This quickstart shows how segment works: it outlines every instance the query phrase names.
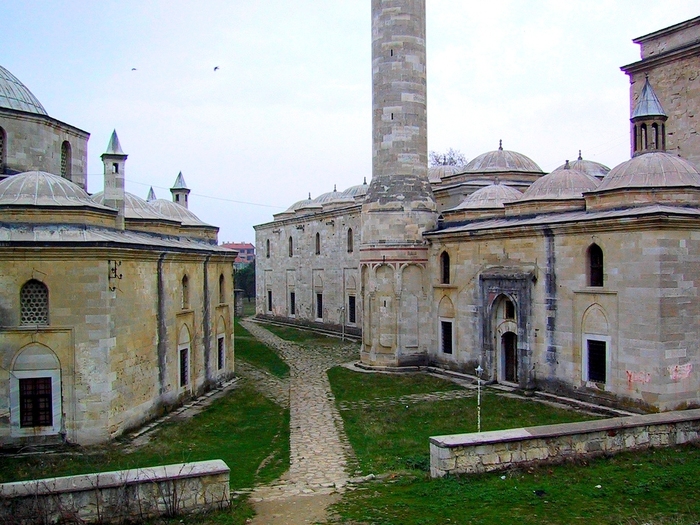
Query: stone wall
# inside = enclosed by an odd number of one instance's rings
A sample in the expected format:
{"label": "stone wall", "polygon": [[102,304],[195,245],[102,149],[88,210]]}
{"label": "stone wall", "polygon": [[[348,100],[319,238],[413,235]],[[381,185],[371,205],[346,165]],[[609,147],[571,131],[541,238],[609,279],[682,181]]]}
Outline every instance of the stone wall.
{"label": "stone wall", "polygon": [[[256,226],[256,246],[260,247],[256,259],[256,315],[269,317],[314,327],[320,323],[327,329],[340,329],[344,323],[347,328],[353,329],[361,326],[362,318],[359,271],[360,227],[360,205],[352,205],[344,207]],[[352,296],[355,304],[355,320],[350,319],[350,302]],[[317,312],[317,294],[322,295],[322,313]],[[349,230],[352,230],[353,241],[349,247],[348,241]],[[291,293],[294,293],[294,312],[291,303]],[[292,238],[292,251],[290,257],[289,244]],[[316,244],[317,233],[319,237],[318,251]],[[268,241],[271,248],[267,252]]]}
{"label": "stone wall", "polygon": [[6,168],[18,172],[37,170],[61,175],[61,152],[63,141],[70,143],[71,156],[69,169],[71,181],[87,191],[87,153],[88,133],[47,116],[30,114],[0,108],[0,127],[4,129],[6,134]]}
{"label": "stone wall", "polygon": [[221,460],[207,461],[119,471],[0,484],[0,521],[9,525],[15,524],[67,522],[84,523],[109,523],[140,522],[147,518],[217,510],[229,506],[229,467]]}
{"label": "stone wall", "polygon": [[446,475],[475,473],[501,470],[536,463],[557,463],[567,460],[655,447],[663,447],[698,441],[700,437],[700,409],[687,411],[627,417],[585,422],[514,429],[488,432],[430,437],[431,477],[442,477]]}

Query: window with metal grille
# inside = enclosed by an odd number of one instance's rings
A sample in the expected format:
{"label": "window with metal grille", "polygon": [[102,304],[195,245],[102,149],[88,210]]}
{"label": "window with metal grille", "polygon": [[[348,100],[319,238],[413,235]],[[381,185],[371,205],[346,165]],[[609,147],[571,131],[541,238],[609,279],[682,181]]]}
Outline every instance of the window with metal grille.
{"label": "window with metal grille", "polygon": [[290,292],[289,299],[289,312],[291,316],[294,316],[296,311],[295,296],[295,292]]}
{"label": "window with metal grille", "polygon": [[317,232],[315,238],[315,253],[316,255],[320,255],[321,251],[321,244],[320,233]]}
{"label": "window with metal grille", "polygon": [[268,312],[272,312],[272,292],[273,291],[269,290],[267,292],[267,310]]}
{"label": "window with metal grille", "polygon": [[588,250],[589,274],[589,286],[594,287],[602,287],[604,284],[604,261],[602,249],[596,244],[592,244]]}
{"label": "window with metal grille", "polygon": [[318,319],[322,319],[323,317],[323,294],[321,293],[317,293],[316,296],[316,318]]}
{"label": "window with metal grille", "polygon": [[352,228],[348,228],[347,239],[347,251],[351,254],[354,250],[354,236]]}
{"label": "window with metal grille", "polygon": [[266,258],[270,258],[270,241],[268,238],[266,241]]}
{"label": "window with metal grille", "polygon": [[42,282],[35,280],[31,280],[24,284],[20,292],[20,325],[48,325],[48,288]]}
{"label": "window with metal grille", "polygon": [[72,162],[71,157],[71,147],[69,141],[63,141],[61,149],[61,175],[62,177],[70,179],[71,173],[71,166]]}
{"label": "window with metal grille", "polygon": [[588,380],[593,382],[604,383],[606,382],[606,341],[589,340],[587,341],[588,353]]}
{"label": "window with metal grille", "polygon": [[351,294],[348,298],[348,322],[352,324],[356,324],[356,297]]}
{"label": "window with metal grille", "polygon": [[26,428],[29,427],[52,426],[53,422],[52,382],[50,377],[42,377],[40,378],[33,378],[19,379],[20,403],[20,427]]}
{"label": "window with metal grille", "polygon": [[441,321],[441,334],[442,352],[446,354],[452,354],[453,352],[452,324],[452,322],[448,321]]}
{"label": "window with metal grille", "polygon": [[450,284],[450,260],[448,252],[443,252],[440,257],[441,265],[441,284]]}
{"label": "window with metal grille", "polygon": [[222,370],[224,366],[225,354],[225,338],[221,335],[217,340],[217,357],[218,355],[217,364],[217,369]]}
{"label": "window with metal grille", "polygon": [[189,382],[189,348],[181,348],[180,351],[180,387],[186,386]]}
{"label": "window with metal grille", "polygon": [[289,257],[293,257],[293,238],[290,236],[288,240],[288,245]]}

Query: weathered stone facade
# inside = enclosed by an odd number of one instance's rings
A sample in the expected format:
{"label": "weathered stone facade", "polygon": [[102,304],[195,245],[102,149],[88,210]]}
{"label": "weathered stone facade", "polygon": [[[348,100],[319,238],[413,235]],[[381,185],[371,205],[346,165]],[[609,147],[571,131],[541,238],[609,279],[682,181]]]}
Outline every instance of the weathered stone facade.
{"label": "weathered stone facade", "polygon": [[639,98],[647,76],[669,118],[666,125],[667,151],[680,155],[700,166],[700,17],[695,18],[635,39],[634,42],[640,45],[641,60],[621,68],[630,77],[630,102],[632,110]]}
{"label": "weathered stone facade", "polygon": [[[423,134],[425,104],[423,2],[378,0],[373,3],[374,145],[373,178],[366,196],[346,205],[342,213],[361,224],[360,255],[342,260],[343,268],[359,267],[363,341],[360,358],[368,365],[392,366],[430,364],[470,373],[481,365],[484,379],[559,392],[600,402],[652,410],[667,410],[700,405],[700,355],[695,347],[700,323],[700,276],[697,262],[700,258],[700,175],[696,166],[675,154],[696,151],[692,113],[700,98],[691,69],[697,65],[700,19],[695,19],[638,39],[643,46],[643,61],[625,68],[629,72],[650,71],[648,82],[632,84],[633,158],[612,169],[580,158],[546,174],[528,157],[502,148],[480,155],[462,169],[435,168],[426,173]],[[296,274],[295,288],[312,297],[313,275],[301,280],[306,259],[279,261],[274,257],[285,249],[292,221],[298,231],[318,229],[332,210],[322,197],[297,203],[270,223],[256,227],[258,247],[270,242],[270,257],[258,257],[258,314],[264,313],[266,299],[285,286],[284,272]],[[343,305],[343,298],[324,295],[324,300]],[[662,93],[657,95],[653,75],[659,75]],[[273,315],[283,320],[286,313],[283,307]],[[341,197],[332,213],[341,213]],[[324,269],[332,272],[332,259]]]}
{"label": "weathered stone facade", "polygon": [[[233,263],[237,252],[216,246],[217,228],[203,223],[184,207],[174,203],[158,208],[124,191],[123,180],[126,159],[115,133],[104,156],[106,193],[91,198],[80,186],[60,176],[41,171],[10,174],[0,183],[0,446],[17,446],[27,443],[63,441],[86,444],[106,441],[232,376],[234,370],[233,337]],[[8,141],[8,158],[13,157],[16,142]]]}

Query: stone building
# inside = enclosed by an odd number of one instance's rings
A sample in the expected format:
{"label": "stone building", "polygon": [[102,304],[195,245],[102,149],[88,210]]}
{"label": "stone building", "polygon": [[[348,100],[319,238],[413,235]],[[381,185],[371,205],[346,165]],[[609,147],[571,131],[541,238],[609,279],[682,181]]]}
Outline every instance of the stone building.
{"label": "stone building", "polygon": [[[699,99],[700,17],[640,38],[642,60],[623,69],[631,76],[631,159],[611,169],[580,157],[546,174],[529,157],[501,148],[478,156],[463,169],[426,167],[425,1],[416,0],[373,0],[373,175],[365,193],[338,192],[299,202],[270,222],[256,227],[256,243],[266,251],[257,258],[258,315],[330,328],[351,328],[362,334],[360,360],[367,366],[431,365],[473,374],[481,365],[482,378],[524,388],[559,392],[598,402],[658,411],[700,405],[697,342],[700,336],[700,173],[692,161],[700,157],[694,121]],[[341,314],[349,311],[351,298],[354,310],[353,326]],[[354,233],[352,252],[345,248],[349,230]]]}
{"label": "stone building", "polygon": [[[103,156],[105,191],[91,196],[84,190],[88,134],[48,117],[37,99],[14,77],[0,67],[0,134],[2,142],[4,180],[0,181],[0,446],[64,442],[87,444],[106,441],[231,377],[234,371],[233,324],[233,262],[237,253],[216,246],[218,228],[203,223],[186,208],[187,202],[148,202],[124,191],[126,158],[115,131]],[[184,180],[173,187],[173,195],[184,194]]]}

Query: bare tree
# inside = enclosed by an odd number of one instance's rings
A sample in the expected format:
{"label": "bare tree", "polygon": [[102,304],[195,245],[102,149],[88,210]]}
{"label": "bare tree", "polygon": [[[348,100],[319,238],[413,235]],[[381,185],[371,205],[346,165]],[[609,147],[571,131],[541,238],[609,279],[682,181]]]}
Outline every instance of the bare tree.
{"label": "bare tree", "polygon": [[443,165],[448,165],[462,167],[467,164],[467,160],[465,156],[461,151],[450,148],[446,152],[429,151],[429,163],[430,167],[435,167]]}

